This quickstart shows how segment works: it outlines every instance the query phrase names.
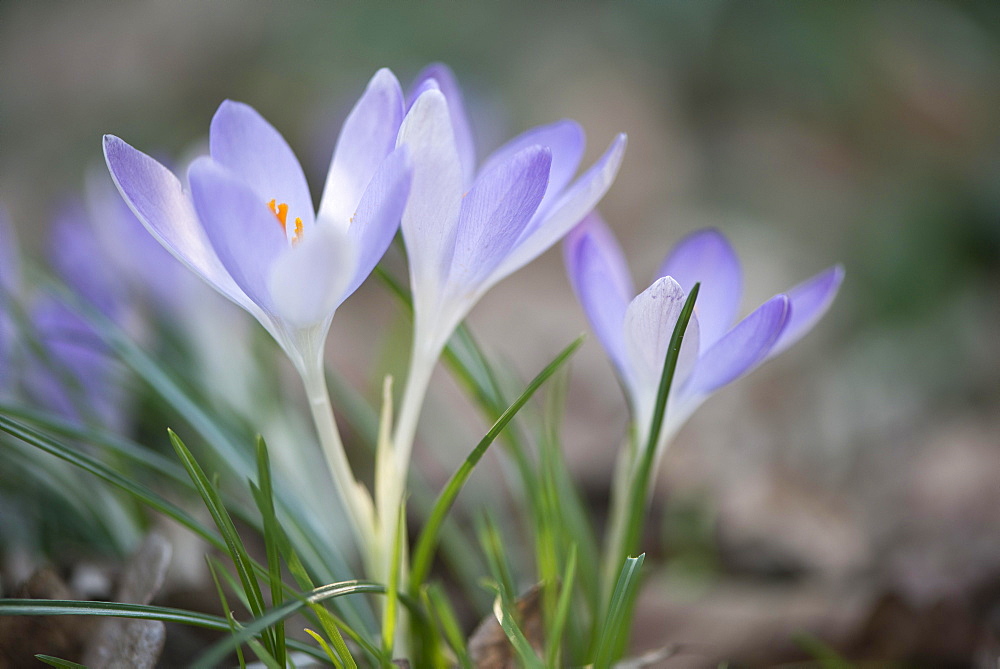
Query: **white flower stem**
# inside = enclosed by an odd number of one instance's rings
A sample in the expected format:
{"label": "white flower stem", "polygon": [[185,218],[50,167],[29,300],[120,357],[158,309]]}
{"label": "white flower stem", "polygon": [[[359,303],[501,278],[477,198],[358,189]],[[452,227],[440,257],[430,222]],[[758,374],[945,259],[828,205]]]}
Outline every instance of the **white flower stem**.
{"label": "white flower stem", "polygon": [[321,358],[317,363],[304,365],[301,375],[308,398],[320,445],[336,489],[347,514],[351,528],[362,556],[368,562],[371,548],[371,536],[373,516],[372,502],[367,492],[355,478],[341,440],[330,400]]}
{"label": "white flower stem", "polygon": [[399,417],[393,437],[396,465],[402,476],[408,470],[419,419],[432,373],[438,357],[438,352],[426,352],[414,347],[409,367],[407,381],[400,407]]}

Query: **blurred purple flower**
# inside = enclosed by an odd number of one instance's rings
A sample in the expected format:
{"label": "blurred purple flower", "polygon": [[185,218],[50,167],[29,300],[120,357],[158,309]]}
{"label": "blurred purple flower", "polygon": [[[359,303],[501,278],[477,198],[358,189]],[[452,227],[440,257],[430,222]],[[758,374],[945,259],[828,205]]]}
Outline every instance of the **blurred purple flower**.
{"label": "blurred purple flower", "polygon": [[40,345],[42,359],[32,355],[25,367],[23,380],[25,391],[32,400],[72,421],[83,424],[96,421],[105,427],[123,430],[128,412],[121,370],[108,347],[85,319],[52,296],[42,294],[32,306],[30,316],[35,335]]}
{"label": "blurred purple flower", "polygon": [[402,227],[409,259],[419,345],[436,356],[456,326],[489,288],[545,251],[593,208],[609,188],[617,172],[626,145],[624,134],[617,137],[603,156],[577,180],[573,180],[584,150],[584,133],[578,124],[568,119],[530,130],[495,151],[476,172],[475,150],[460,90],[449,68],[436,63],[419,74],[410,96],[411,106],[401,126],[398,143],[411,149],[414,171],[410,198],[403,216]]}
{"label": "blurred purple flower", "polygon": [[134,305],[149,305],[169,322],[176,320],[179,313],[186,311],[193,297],[192,290],[203,288],[204,284],[196,278],[153,237],[148,233],[118,192],[107,172],[103,170],[87,173],[85,203],[89,225],[92,229],[101,253],[111,263],[116,280]]}
{"label": "blurred purple flower", "polygon": [[403,96],[396,78],[386,69],[377,72],[342,127],[319,208],[315,213],[303,170],[282,136],[248,105],[225,100],[212,119],[209,138],[210,155],[196,159],[188,169],[189,193],[168,169],[115,136],[104,137],[105,158],[119,191],[144,225],[168,249],[216,289],[254,315],[286,351],[299,368],[315,364],[318,357],[334,312],[371,272],[394,236],[409,188],[409,168],[405,149],[395,149],[395,139],[403,114]]}
{"label": "blurred purple flower", "polygon": [[734,325],[742,295],[742,275],[737,255],[722,234],[712,229],[698,231],[681,240],[661,266],[655,282],[637,296],[625,259],[614,235],[595,212],[570,233],[563,248],[570,281],[597,336],[613,362],[630,401],[640,439],[649,426],[668,344],[688,291],[699,281],[702,287],[685,336],[672,385],[662,444],[711,393],[744,375],[795,343],[813,327],[832,303],[843,277],[843,268],[837,265],[774,297]]}
{"label": "blurred purple flower", "polygon": [[13,361],[17,337],[17,327],[11,312],[20,289],[20,253],[16,237],[5,207],[0,206],[0,397],[6,397],[13,389],[15,376]]}
{"label": "blurred purple flower", "polygon": [[77,294],[111,320],[120,323],[126,320],[127,286],[121,279],[117,268],[98,237],[93,222],[81,201],[74,199],[64,204],[57,212],[53,220],[48,245],[48,255],[55,273]]}

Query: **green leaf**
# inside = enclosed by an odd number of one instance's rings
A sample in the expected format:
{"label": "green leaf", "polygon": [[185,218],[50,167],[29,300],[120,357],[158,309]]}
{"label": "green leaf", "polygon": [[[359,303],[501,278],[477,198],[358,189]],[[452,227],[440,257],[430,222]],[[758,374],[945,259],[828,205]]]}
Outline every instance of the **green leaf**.
{"label": "green leaf", "polygon": [[[234,617],[223,588],[219,580],[217,571],[213,559],[207,557],[206,562],[209,570],[224,612],[225,617],[230,627],[230,632],[235,633],[238,628],[238,624]],[[236,651],[241,669],[246,669],[246,664],[242,649],[242,646],[237,646]]]}
{"label": "green leaf", "polygon": [[566,563],[566,567],[562,579],[560,591],[555,613],[546,633],[547,640],[546,657],[546,666],[551,667],[559,666],[559,660],[562,641],[562,635],[566,625],[575,584],[577,560],[576,544],[571,544]]}
{"label": "green leaf", "polygon": [[462,669],[474,669],[472,661],[468,654],[466,647],[465,639],[455,613],[439,585],[434,584],[424,588],[423,593],[426,607],[437,624],[436,628],[441,631],[455,655]]}
{"label": "green leaf", "polygon": [[628,640],[631,627],[632,611],[639,584],[639,571],[644,561],[644,553],[636,557],[626,558],[613,593],[608,613],[597,648],[596,656],[593,665],[594,669],[609,669],[614,661],[618,659],[624,651]]}
{"label": "green leaf", "polygon": [[522,666],[528,669],[545,669],[545,665],[537,655],[515,619],[511,608],[506,600],[504,593],[500,592],[495,599],[493,609],[494,614],[515,650]]}
{"label": "green leaf", "polygon": [[639,461],[631,479],[624,532],[621,544],[616,547],[617,552],[610,556],[614,564],[620,564],[628,554],[637,549],[644,519],[657,445],[666,413],[667,403],[684,336],[695,306],[701,283],[696,283],[689,293],[673,330],[664,363],[648,439],[639,455]]}
{"label": "green leaf", "polygon": [[418,592],[429,572],[440,529],[457,496],[477,464],[490,446],[511,420],[543,383],[563,365],[582,343],[583,338],[579,337],[568,346],[531,381],[519,397],[504,411],[491,428],[449,480],[442,490],[418,539],[412,562],[410,589],[411,595]]}
{"label": "green leaf", "polygon": [[317,588],[294,600],[290,600],[245,625],[241,631],[230,639],[224,639],[211,646],[192,667],[210,668],[222,661],[231,650],[242,643],[246,643],[267,628],[293,615],[309,605],[352,594],[368,593],[385,594],[385,586],[372,582],[356,580],[335,583]]}
{"label": "green leaf", "polygon": [[[250,609],[255,617],[261,616],[265,609],[263,597],[253,569],[253,564],[217,491],[186,446],[172,430],[168,430],[170,440],[221,534],[226,544],[226,550],[234,564]],[[269,650],[273,653],[274,648],[270,645]]]}
{"label": "green leaf", "polygon": [[[261,515],[267,560],[272,608],[282,603],[283,585],[281,571],[279,540],[280,528],[275,511],[269,459],[266,444],[263,438],[258,436],[257,443],[258,487],[252,486]],[[284,667],[286,660],[284,624],[280,623],[274,627],[275,646],[274,653],[276,661]]]}
{"label": "green leaf", "polygon": [[77,449],[65,445],[32,428],[0,415],[0,429],[30,445],[72,464],[100,478],[110,484],[132,495],[146,504],[191,530],[217,548],[225,549],[225,544],[218,536],[180,508],[147,488],[120,474],[101,462]]}
{"label": "green leaf", "polygon": [[60,669],[89,669],[86,665],[81,664],[47,655],[37,654],[34,657],[45,664]]}
{"label": "green leaf", "polygon": [[304,631],[314,639],[320,646],[337,669],[344,669],[344,664],[341,660],[338,654],[333,651],[322,636],[309,628],[305,628]]}
{"label": "green leaf", "polygon": [[[69,615],[102,616],[155,620],[189,625],[222,632],[231,632],[230,624],[225,618],[214,615],[174,608],[146,605],[104,602],[65,600],[5,599],[0,599],[0,615],[35,616]],[[323,659],[323,654],[310,645],[295,641],[289,641],[289,647],[317,658]],[[298,610],[297,608],[279,619],[283,619]],[[220,659],[224,658],[231,646],[222,655]]]}

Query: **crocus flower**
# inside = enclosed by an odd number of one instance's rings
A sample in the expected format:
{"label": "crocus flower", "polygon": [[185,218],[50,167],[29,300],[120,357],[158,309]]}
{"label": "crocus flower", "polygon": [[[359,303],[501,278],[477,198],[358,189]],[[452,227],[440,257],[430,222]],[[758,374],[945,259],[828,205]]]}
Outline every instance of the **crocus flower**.
{"label": "crocus flower", "polygon": [[594,212],[568,235],[564,248],[569,278],[595,333],[612,361],[630,402],[637,433],[642,444],[649,426],[668,344],[688,291],[698,282],[702,286],[684,338],[668,402],[666,420],[659,442],[660,448],[710,393],[737,379],[792,345],[809,331],[829,307],[843,278],[843,268],[837,265],[772,298],[734,325],[742,295],[742,274],[737,256],[723,235],[714,229],[700,230],[683,239],[665,259],[653,284],[633,298],[635,290],[624,256],[611,231]]}
{"label": "crocus flower", "polygon": [[475,171],[475,151],[460,91],[450,71],[443,65],[431,65],[417,78],[412,95],[413,101],[400,130],[398,145],[410,147],[414,170],[410,199],[403,216],[402,227],[408,253],[418,335],[430,350],[440,350],[455,327],[489,288],[542,253],[571,229],[604,195],[616,175],[625,147],[625,135],[618,135],[606,153],[578,179],[574,180],[584,149],[584,133],[576,122],[565,120],[530,130],[502,146]]}
{"label": "crocus flower", "polygon": [[395,149],[395,139],[403,114],[403,95],[394,74],[384,69],[377,72],[342,127],[318,211],[314,210],[303,170],[283,137],[249,105],[225,100],[212,119],[209,137],[210,155],[196,159],[187,170],[188,189],[167,168],[113,135],[104,137],[105,156],[116,185],[133,212],[163,245],[216,289],[254,315],[286,351],[299,368],[315,366],[335,310],[367,277],[394,237],[409,187],[409,168],[405,150]]}
{"label": "crocus flower", "polygon": [[574,181],[584,148],[584,133],[576,122],[565,120],[532,129],[503,145],[475,171],[475,150],[460,91],[450,70],[440,64],[428,67],[416,80],[411,95],[412,103],[399,131],[398,145],[409,148],[413,166],[413,184],[401,226],[408,254],[415,315],[415,329],[409,376],[394,439],[400,468],[405,471],[422,400],[434,363],[456,326],[489,288],[545,251],[592,209],[609,188],[619,168],[627,140],[620,134],[601,158]]}

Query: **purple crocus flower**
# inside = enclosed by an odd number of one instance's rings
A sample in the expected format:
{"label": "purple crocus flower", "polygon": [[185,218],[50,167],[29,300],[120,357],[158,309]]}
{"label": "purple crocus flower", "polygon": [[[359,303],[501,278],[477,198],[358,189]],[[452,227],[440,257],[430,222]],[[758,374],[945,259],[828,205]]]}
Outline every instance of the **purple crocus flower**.
{"label": "purple crocus flower", "polygon": [[133,212],[165,247],[224,295],[254,315],[286,351],[300,370],[315,366],[334,312],[370,273],[394,236],[409,188],[410,176],[406,150],[395,149],[395,139],[403,114],[403,96],[397,80],[387,68],[377,72],[342,127],[318,211],[314,210],[303,170],[283,137],[249,105],[226,100],[213,117],[209,134],[210,155],[196,159],[187,171],[189,191],[167,168],[112,135],[104,138],[105,157],[115,183]]}
{"label": "purple crocus flower", "polygon": [[401,226],[408,254],[415,315],[415,325],[410,370],[394,438],[398,470],[406,471],[422,400],[435,362],[454,329],[489,288],[542,253],[570,230],[602,197],[616,176],[626,144],[625,135],[618,135],[604,155],[580,177],[574,180],[584,149],[583,131],[576,122],[564,120],[526,132],[495,151],[476,172],[474,146],[459,87],[448,67],[438,64],[427,67],[416,80],[411,95],[412,104],[400,128],[398,146],[409,147],[413,165],[413,184]]}
{"label": "purple crocus flower", "polygon": [[625,147],[625,135],[618,135],[604,155],[578,179],[574,180],[584,149],[584,133],[576,122],[565,120],[532,129],[502,146],[475,171],[475,151],[459,88],[451,71],[438,63],[425,69],[413,86],[412,105],[400,129],[398,145],[410,147],[414,167],[413,188],[401,223],[408,253],[416,316],[417,344],[436,355],[457,325],[489,288],[545,251],[592,209],[609,188],[617,172]]}
{"label": "purple crocus flower", "polygon": [[666,422],[660,437],[660,448],[709,394],[744,375],[792,345],[811,329],[832,303],[843,277],[843,268],[837,265],[770,299],[733,326],[742,296],[742,274],[737,256],[724,236],[715,229],[700,230],[684,238],[665,259],[653,284],[637,295],[625,259],[614,235],[595,212],[570,233],[563,247],[570,280],[592,327],[614,365],[631,403],[638,438],[643,442],[650,423],[667,346],[688,291],[699,281],[702,287],[684,339],[669,398]]}

